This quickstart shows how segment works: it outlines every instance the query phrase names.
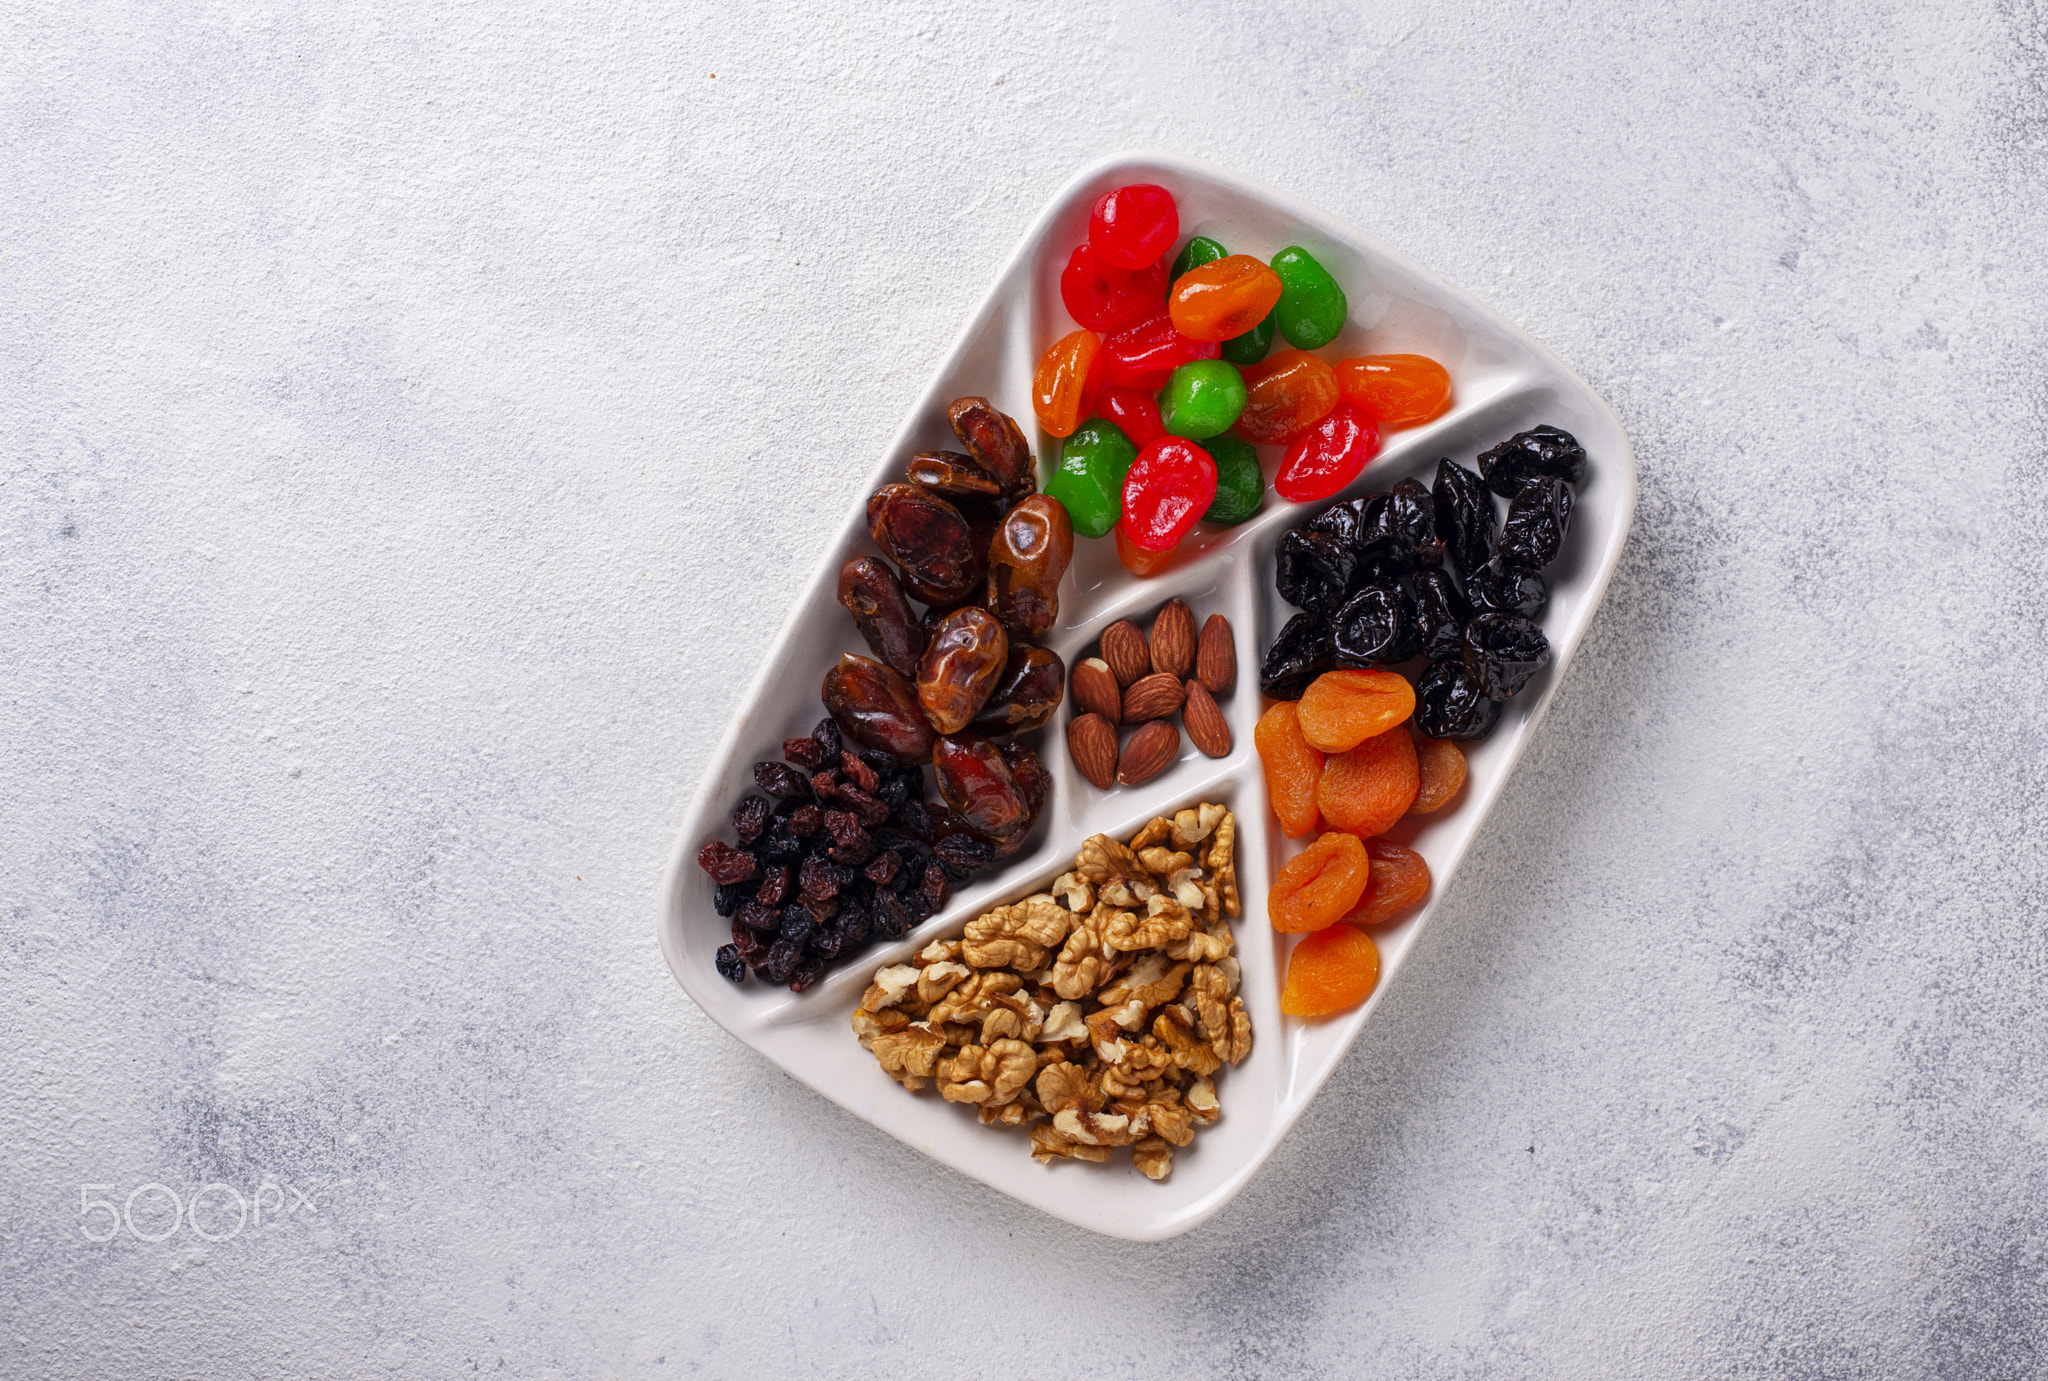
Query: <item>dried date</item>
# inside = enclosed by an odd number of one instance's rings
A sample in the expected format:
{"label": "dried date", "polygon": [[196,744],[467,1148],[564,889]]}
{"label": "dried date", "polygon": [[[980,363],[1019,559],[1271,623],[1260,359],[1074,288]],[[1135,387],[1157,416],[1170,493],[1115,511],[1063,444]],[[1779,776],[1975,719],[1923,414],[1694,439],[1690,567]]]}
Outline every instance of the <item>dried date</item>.
{"label": "dried date", "polygon": [[1018,424],[982,397],[962,397],[949,405],[947,416],[954,433],[977,464],[998,482],[1005,496],[1013,499],[1030,492],[1036,482],[1033,458]]}
{"label": "dried date", "polygon": [[991,735],[1013,734],[1039,728],[1050,719],[1064,698],[1065,670],[1062,660],[1048,648],[1012,641],[1006,663],[990,695],[969,725],[974,731]]}
{"label": "dried date", "polygon": [[934,768],[941,797],[967,828],[1001,850],[1018,842],[1031,826],[1031,811],[1013,772],[994,743],[983,736],[962,734],[939,737],[934,748]]}
{"label": "dried date", "polygon": [[881,662],[905,677],[914,676],[927,636],[895,572],[885,562],[869,556],[850,559],[842,568],[838,588],[839,602],[848,610],[864,640]]}
{"label": "dried date", "polygon": [[1000,500],[1003,492],[1002,485],[972,457],[957,452],[935,451],[915,454],[906,466],[905,480],[952,502]]}
{"label": "dried date", "polygon": [[903,762],[920,762],[929,757],[936,734],[918,702],[916,690],[907,680],[882,663],[847,653],[826,676],[822,692],[826,707],[844,735],[861,746],[880,750]]}
{"label": "dried date", "polygon": [[1006,628],[1024,639],[1042,638],[1055,623],[1059,609],[1058,587],[1074,551],[1071,520],[1063,504],[1043,495],[1033,495],[1016,504],[1003,517],[989,547],[987,606]]}
{"label": "dried date", "polygon": [[900,570],[902,582],[908,592],[927,604],[956,604],[977,591],[986,577],[986,546],[975,543],[967,518],[951,504],[910,484],[886,484],[870,498],[867,514],[870,536]]}
{"label": "dried date", "polygon": [[917,697],[927,719],[940,734],[951,734],[965,728],[989,697],[1008,660],[1008,639],[1002,624],[985,609],[966,607],[947,615],[935,630],[918,668]]}

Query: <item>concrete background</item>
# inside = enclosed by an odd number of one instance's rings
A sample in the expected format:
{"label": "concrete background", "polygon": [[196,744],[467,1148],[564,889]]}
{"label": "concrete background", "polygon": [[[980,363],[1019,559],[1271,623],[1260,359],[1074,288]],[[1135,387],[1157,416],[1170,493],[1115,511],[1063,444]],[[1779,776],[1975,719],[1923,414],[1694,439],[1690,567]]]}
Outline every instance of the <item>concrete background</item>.
{"label": "concrete background", "polygon": [[[34,1377],[662,1376],[2037,1377],[2048,1373],[2048,930],[2042,918],[2048,447],[2048,21],[2032,4],[1518,6],[1138,4],[1116,13],[880,3],[812,13],[701,4],[28,3],[0,16],[0,766],[0,1374]],[[654,886],[696,773],[860,478],[1038,206],[1082,163],[1144,146],[1196,154],[1324,206],[1462,284],[1551,346],[1614,404],[1637,444],[1643,490],[1632,545],[1540,737],[1380,1015],[1267,1171],[1210,1225],[1155,1248],[1075,1232],[932,1164],[811,1095],[700,1017],[653,943]],[[104,1209],[152,1183],[260,1194],[264,1224],[209,1243],[145,1190],[111,1241]]]}

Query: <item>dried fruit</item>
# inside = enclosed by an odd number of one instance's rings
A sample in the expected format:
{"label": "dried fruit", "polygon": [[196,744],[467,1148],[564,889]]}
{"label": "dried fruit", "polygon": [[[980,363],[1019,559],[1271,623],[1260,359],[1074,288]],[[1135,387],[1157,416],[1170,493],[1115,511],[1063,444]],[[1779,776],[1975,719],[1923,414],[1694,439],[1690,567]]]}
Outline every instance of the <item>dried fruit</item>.
{"label": "dried fruit", "polygon": [[1397,673],[1367,670],[1335,670],[1318,677],[1307,689],[1295,710],[1304,740],[1325,753],[1343,752],[1406,721],[1414,710],[1415,694],[1407,679]]}
{"label": "dried fruit", "polygon": [[1075,701],[1084,711],[1098,715],[1113,725],[1122,722],[1122,692],[1115,675],[1104,660],[1098,657],[1088,659],[1074,669],[1072,684]]}
{"label": "dried fruit", "polygon": [[905,480],[951,502],[1000,500],[1003,492],[1002,484],[970,456],[955,452],[918,452],[906,465]]}
{"label": "dried fruit", "polygon": [[1575,486],[1583,479],[1587,461],[1587,454],[1571,434],[1553,426],[1540,426],[1518,434],[1478,456],[1479,471],[1492,492],[1504,498],[1512,498],[1529,479],[1539,476],[1553,476]]}
{"label": "dried fruit", "polygon": [[1446,544],[1436,531],[1434,498],[1414,479],[1405,479],[1371,508],[1362,525],[1358,540],[1359,559],[1398,573],[1440,565]]}
{"label": "dried fruit", "polygon": [[825,764],[824,749],[809,735],[784,739],[782,747],[785,759],[814,773]]}
{"label": "dried fruit", "polygon": [[1035,480],[1032,455],[1017,423],[981,397],[963,397],[949,405],[947,416],[954,433],[975,461],[1000,483],[1006,496],[1014,497],[1028,492]]}
{"label": "dried fruit", "polygon": [[1123,698],[1123,718],[1126,723],[1138,724],[1165,719],[1180,710],[1184,699],[1184,690],[1181,682],[1168,671],[1157,671],[1138,680],[1129,687]]}
{"label": "dried fruit", "polygon": [[765,792],[779,801],[804,800],[811,798],[811,789],[807,777],[787,763],[764,761],[754,764],[753,775],[756,784]]}
{"label": "dried fruit", "polygon": [[1179,753],[1180,735],[1170,720],[1159,719],[1143,724],[1125,746],[1118,763],[1117,782],[1126,786],[1135,786],[1156,776],[1175,760]]}
{"label": "dried fruit", "polygon": [[970,724],[975,731],[991,735],[1011,734],[1039,728],[1051,718],[1064,697],[1066,676],[1064,667],[1057,655],[1045,648],[1013,641],[1010,645],[1008,659],[989,696]]}
{"label": "dried fruit", "polygon": [[701,847],[697,857],[698,865],[718,884],[737,884],[754,876],[759,863],[752,854],[715,839]]}
{"label": "dried fruit", "polygon": [[1496,514],[1482,479],[1446,458],[1440,460],[1432,493],[1436,530],[1446,543],[1447,552],[1467,579],[1494,556]]}
{"label": "dried fruit", "polygon": [[1540,615],[1547,601],[1547,588],[1541,576],[1532,571],[1518,570],[1497,556],[1467,576],[1466,593],[1474,612],[1499,612],[1533,620]]}
{"label": "dried fruit", "polygon": [[966,727],[987,699],[1009,658],[1008,639],[1002,624],[986,610],[967,606],[946,616],[936,628],[918,667],[917,696],[927,718],[941,734],[952,734]]}
{"label": "dried fruit", "polygon": [[1550,647],[1540,628],[1531,621],[1511,615],[1490,612],[1473,618],[1463,632],[1463,662],[1469,679],[1484,694],[1496,701],[1506,701],[1551,660]]}
{"label": "dried fruit", "polygon": [[1537,570],[1549,565],[1560,552],[1569,527],[1573,503],[1573,491],[1563,480],[1550,476],[1540,476],[1527,481],[1510,502],[1499,543],[1499,557],[1505,564],[1519,569]]}
{"label": "dried fruit", "polygon": [[975,734],[942,735],[934,745],[933,763],[940,794],[950,808],[958,814],[967,827],[999,848],[1018,842],[1031,828],[1033,814],[1010,766],[992,741]]}
{"label": "dried fruit", "polygon": [[1325,754],[1309,745],[1301,734],[1294,702],[1281,702],[1267,709],[1255,728],[1255,746],[1261,759],[1269,800],[1288,838],[1299,838],[1313,831],[1319,818],[1315,792],[1324,766]]}
{"label": "dried fruit", "polygon": [[1198,642],[1196,661],[1196,677],[1213,696],[1227,695],[1234,686],[1237,666],[1234,639],[1230,625],[1221,613],[1210,615],[1203,625]]}
{"label": "dried fruit", "polygon": [[825,677],[821,694],[826,708],[843,733],[857,744],[887,753],[904,763],[921,762],[929,758],[936,735],[910,682],[882,663],[847,653]]}
{"label": "dried fruit", "polygon": [[959,834],[941,840],[934,848],[934,858],[945,870],[952,881],[964,881],[975,872],[990,865],[996,858],[996,847],[986,840],[972,834]]}
{"label": "dried fruit", "polygon": [[842,568],[838,588],[838,600],[848,610],[865,641],[880,660],[901,675],[913,678],[927,638],[894,571],[885,562],[869,556],[850,559]]}
{"label": "dried fruit", "polygon": [[1199,680],[1188,680],[1185,687],[1186,698],[1183,710],[1183,722],[1191,742],[1209,758],[1222,758],[1231,752],[1232,738],[1228,724],[1210,693]]}
{"label": "dried fruit", "polygon": [[1121,686],[1128,686],[1152,671],[1149,647],[1143,634],[1129,621],[1119,621],[1104,629],[1100,639],[1100,654]]}
{"label": "dried fruit", "polygon": [[1269,697],[1289,701],[1298,699],[1313,679],[1335,666],[1329,624],[1311,611],[1295,614],[1283,627],[1267,651],[1260,670],[1260,690]]}
{"label": "dried fruit", "polygon": [[1420,772],[1414,741],[1405,725],[1400,724],[1346,751],[1328,756],[1316,792],[1317,805],[1328,826],[1363,838],[1383,833],[1406,814],[1420,790]]}
{"label": "dried fruit", "polygon": [[742,845],[749,845],[755,842],[766,828],[771,817],[772,808],[766,798],[756,795],[744,796],[735,806],[732,815],[732,825]]}
{"label": "dried fruit", "polygon": [[1370,865],[1370,876],[1367,888],[1355,906],[1342,919],[1345,924],[1366,927],[1382,926],[1424,900],[1430,888],[1431,876],[1426,862],[1419,853],[1404,846],[1379,839],[1365,840]]}
{"label": "dried fruit", "polygon": [[717,972],[729,981],[736,984],[742,983],[746,975],[747,967],[741,959],[736,945],[728,944],[718,948],[715,952],[714,963]]}
{"label": "dried fruit", "polygon": [[1331,621],[1333,655],[1340,668],[1365,669],[1376,664],[1405,661],[1416,653],[1420,640],[1414,616],[1414,602],[1393,585],[1373,585],[1359,591],[1340,608]]}
{"label": "dried fruit", "polygon": [[1177,681],[1185,677],[1193,664],[1196,651],[1197,632],[1191,611],[1184,601],[1177,598],[1168,602],[1155,617],[1148,639],[1149,659],[1155,674],[1165,674]]}
{"label": "dried fruit", "polygon": [[1117,731],[1113,723],[1100,714],[1091,712],[1076,717],[1069,723],[1067,737],[1071,758],[1080,774],[1099,789],[1107,789],[1115,782],[1118,753]]}
{"label": "dried fruit", "polygon": [[1473,612],[1449,572],[1441,569],[1418,571],[1411,580],[1412,599],[1407,607],[1412,616],[1418,652],[1432,659],[1460,656],[1462,628]]}
{"label": "dried fruit", "polygon": [[1283,1014],[1313,1018],[1353,1008],[1370,996],[1377,986],[1380,965],[1377,948],[1370,936],[1352,926],[1337,924],[1302,939],[1291,952],[1280,1005]]}
{"label": "dried fruit", "polygon": [[1417,750],[1420,784],[1416,800],[1410,808],[1410,814],[1429,814],[1441,808],[1455,798],[1467,780],[1468,768],[1465,756],[1454,740],[1426,738],[1418,739]]}
{"label": "dried fruit", "polygon": [[1066,508],[1056,499],[1040,494],[1026,498],[1007,511],[988,549],[988,607],[1007,629],[1024,638],[1041,638],[1051,629],[1058,615],[1058,586],[1073,554],[1073,530]]}
{"label": "dried fruit", "polygon": [[1362,842],[1352,834],[1333,831],[1322,835],[1303,852],[1282,865],[1268,894],[1268,915],[1273,930],[1283,933],[1301,933],[1319,930],[1336,922],[1354,906],[1369,882],[1369,858]]}
{"label": "dried fruit", "polygon": [[987,574],[986,542],[976,543],[962,511],[946,501],[913,485],[899,483],[882,486],[870,499],[867,511],[869,534],[901,571],[902,581],[910,593],[929,605],[953,605],[977,592]]}
{"label": "dried fruit", "polygon": [[1343,604],[1357,564],[1357,551],[1336,536],[1296,528],[1283,536],[1276,552],[1276,586],[1282,598],[1301,609],[1328,614],[1334,613]]}

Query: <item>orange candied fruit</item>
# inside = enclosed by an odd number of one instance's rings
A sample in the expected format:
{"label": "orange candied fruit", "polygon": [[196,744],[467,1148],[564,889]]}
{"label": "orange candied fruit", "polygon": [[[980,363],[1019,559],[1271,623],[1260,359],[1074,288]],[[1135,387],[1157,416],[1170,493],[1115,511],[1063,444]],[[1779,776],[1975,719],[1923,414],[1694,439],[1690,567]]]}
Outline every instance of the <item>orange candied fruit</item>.
{"label": "orange candied fruit", "polygon": [[1336,670],[1324,673],[1311,683],[1298,703],[1297,714],[1305,741],[1327,753],[1342,752],[1409,720],[1415,708],[1415,695],[1412,685],[1399,673],[1371,670]]}
{"label": "orange candied fruit", "polygon": [[1351,358],[1339,362],[1334,371],[1343,398],[1364,408],[1375,417],[1384,431],[1420,425],[1444,414],[1451,405],[1451,380],[1443,366],[1425,356],[1403,354]]}
{"label": "orange candied fruit", "polygon": [[1305,742],[1298,727],[1295,702],[1280,702],[1267,709],[1254,729],[1254,742],[1263,766],[1269,802],[1287,837],[1299,838],[1313,831],[1317,822],[1316,788],[1324,767],[1325,755]]}
{"label": "orange candied fruit", "polygon": [[1101,380],[1101,338],[1091,331],[1077,330],[1057,340],[1044,354],[1034,372],[1032,387],[1034,409],[1040,424],[1049,435],[1062,438],[1072,434],[1092,408]]}
{"label": "orange candied fruit", "polygon": [[1380,965],[1378,949],[1370,936],[1350,925],[1338,923],[1299,940],[1289,958],[1281,1000],[1281,1011],[1287,1015],[1309,1017],[1324,1016],[1354,1007],[1371,995],[1377,985]]}
{"label": "orange candied fruit", "polygon": [[1415,744],[1405,725],[1399,724],[1343,753],[1328,756],[1316,792],[1316,803],[1327,826],[1364,838],[1381,834],[1406,814],[1419,792],[1420,774]]}
{"label": "orange candied fruit", "polygon": [[1426,862],[1419,853],[1404,846],[1380,839],[1368,839],[1365,844],[1369,858],[1370,880],[1357,904],[1342,919],[1344,924],[1373,928],[1385,924],[1422,901],[1429,892],[1431,876]]}
{"label": "orange candied fruit", "polygon": [[1417,750],[1420,774],[1420,784],[1416,800],[1410,808],[1411,814],[1428,814],[1440,809],[1457,796],[1467,781],[1468,767],[1463,751],[1455,741],[1426,738],[1418,739]]}
{"label": "orange candied fruit", "polygon": [[1333,832],[1322,835],[1302,853],[1283,864],[1268,894],[1268,917],[1273,930],[1284,933],[1300,933],[1319,930],[1336,922],[1354,907],[1370,881],[1370,860],[1363,844],[1353,835]]}
{"label": "orange candied fruit", "polygon": [[1286,445],[1329,415],[1339,402],[1339,385],[1330,365],[1317,356],[1301,350],[1282,350],[1260,363],[1241,370],[1247,390],[1246,404],[1233,429],[1244,439],[1260,445]]}
{"label": "orange candied fruit", "polygon": [[1284,289],[1280,277],[1269,267],[1251,255],[1233,255],[1192,268],[1174,283],[1169,300],[1169,314],[1176,332],[1194,341],[1221,341],[1253,331],[1275,307]]}
{"label": "orange candied fruit", "polygon": [[1151,551],[1138,547],[1128,536],[1123,525],[1120,521],[1114,528],[1116,550],[1120,561],[1131,574],[1140,578],[1148,578],[1160,573],[1173,564],[1179,552],[1178,544],[1163,551]]}

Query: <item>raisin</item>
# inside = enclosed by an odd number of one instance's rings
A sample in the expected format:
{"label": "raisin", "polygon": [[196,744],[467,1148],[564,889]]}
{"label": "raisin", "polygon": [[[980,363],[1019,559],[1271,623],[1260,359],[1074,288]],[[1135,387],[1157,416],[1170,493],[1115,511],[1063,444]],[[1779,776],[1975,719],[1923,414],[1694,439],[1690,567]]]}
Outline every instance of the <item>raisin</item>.
{"label": "raisin", "polygon": [[1370,879],[1369,860],[1364,844],[1353,835],[1333,831],[1323,834],[1303,852],[1283,863],[1268,893],[1268,917],[1273,930],[1283,933],[1301,933],[1320,930],[1334,923],[1354,906]]}
{"label": "raisin", "polygon": [[838,757],[842,771],[849,782],[866,792],[873,793],[877,791],[880,778],[876,769],[854,754],[842,750]]}
{"label": "raisin", "polygon": [[803,955],[804,945],[800,942],[794,942],[785,937],[773,942],[762,962],[754,966],[758,977],[768,983],[779,984],[787,982],[793,970]]}
{"label": "raisin", "polygon": [[757,786],[769,795],[783,801],[809,799],[811,790],[807,776],[787,763],[764,761],[754,764],[753,775]]}
{"label": "raisin", "polygon": [[1492,492],[1504,498],[1513,498],[1528,479],[1538,476],[1552,476],[1575,486],[1583,479],[1587,463],[1587,453],[1571,434],[1553,426],[1541,425],[1516,435],[1478,456],[1480,472]]}
{"label": "raisin", "polygon": [[887,804],[857,787],[849,785],[840,789],[840,800],[857,815],[862,825],[871,829],[884,823],[892,813]]}
{"label": "raisin", "polygon": [[828,962],[822,955],[810,954],[802,958],[791,970],[788,985],[792,992],[803,992],[816,984],[827,970]]}
{"label": "raisin", "polygon": [[1491,613],[1475,617],[1464,629],[1463,661],[1467,674],[1480,691],[1495,701],[1506,701],[1551,660],[1550,647],[1540,628],[1529,620],[1510,615]]}
{"label": "raisin", "polygon": [[862,870],[862,876],[878,886],[885,886],[893,879],[901,865],[899,857],[896,853],[886,851],[877,854]]}
{"label": "raisin", "polygon": [[1471,615],[1471,609],[1449,572],[1441,569],[1418,571],[1411,581],[1411,605],[1419,653],[1432,659],[1460,656],[1462,628]]}
{"label": "raisin", "polygon": [[1444,661],[1434,662],[1417,685],[1416,727],[1431,739],[1480,740],[1492,731],[1500,716],[1500,703],[1486,696],[1468,674],[1462,661]]}
{"label": "raisin", "polygon": [[1517,570],[1507,565],[1501,557],[1498,556],[1468,576],[1465,592],[1475,612],[1497,612],[1534,620],[1539,616],[1547,601],[1547,588],[1541,576],[1532,571]]}
{"label": "raisin", "polygon": [[1543,475],[1527,481],[1510,502],[1499,545],[1500,560],[1516,569],[1537,570],[1550,564],[1561,550],[1568,530],[1573,504],[1573,491],[1563,480]]}
{"label": "raisin", "polygon": [[1407,601],[1397,587],[1375,586],[1361,590],[1342,606],[1333,619],[1331,645],[1337,667],[1363,669],[1381,662],[1399,662],[1414,656],[1419,640]]}
{"label": "raisin", "polygon": [[754,854],[715,840],[701,847],[697,857],[698,864],[718,884],[736,884],[754,877],[759,863]]}
{"label": "raisin", "polygon": [[840,787],[837,774],[829,770],[822,770],[811,775],[810,784],[813,792],[820,800],[831,800],[837,797]]}
{"label": "raisin", "polygon": [[928,863],[924,855],[913,852],[901,855],[901,866],[893,885],[895,892],[913,892],[921,882]]}
{"label": "raisin", "polygon": [[1297,529],[1282,536],[1276,555],[1276,586],[1283,599],[1296,607],[1317,612],[1333,612],[1342,604],[1357,562],[1357,552],[1334,536]]}
{"label": "raisin", "polygon": [[750,845],[756,841],[767,827],[772,813],[772,806],[764,797],[750,794],[742,798],[736,805],[732,814],[732,825],[742,845]]}
{"label": "raisin", "polygon": [[1330,629],[1316,614],[1305,612],[1291,617],[1267,651],[1261,665],[1260,688],[1263,694],[1278,700],[1296,700],[1314,678],[1335,666]]}
{"label": "raisin", "polygon": [[748,898],[748,893],[741,884],[720,884],[714,886],[714,908],[718,916],[729,919]]}
{"label": "raisin", "polygon": [[950,888],[944,867],[932,868],[927,867],[917,894],[926,916],[936,912],[944,906],[950,895]]}
{"label": "raisin", "polygon": [[911,837],[928,844],[936,837],[928,803],[914,797],[906,800],[896,811],[897,822]]}
{"label": "raisin", "polygon": [[734,918],[738,924],[759,931],[772,932],[779,928],[780,898],[774,903],[757,898],[740,907]]}
{"label": "raisin", "polygon": [[770,947],[772,930],[765,933],[741,924],[736,921],[732,930],[733,947],[741,961],[750,967],[758,968],[766,959]]}
{"label": "raisin", "polygon": [[795,942],[800,945],[808,942],[817,925],[817,920],[810,909],[800,902],[784,907],[778,932],[782,940]]}
{"label": "raisin", "polygon": [[878,896],[872,924],[874,933],[890,939],[900,938],[915,925],[916,919],[902,897],[894,892],[884,892]]}
{"label": "raisin", "polygon": [[822,925],[836,917],[840,908],[838,897],[823,898],[806,894],[800,898],[800,904],[809,914],[816,924]]}
{"label": "raisin", "polygon": [[771,862],[789,862],[802,857],[806,851],[805,841],[791,833],[785,826],[779,826],[764,837],[758,847],[762,858]]}
{"label": "raisin", "polygon": [[810,772],[816,772],[826,761],[821,745],[808,736],[787,738],[782,745],[783,755],[790,762]]}
{"label": "raisin", "polygon": [[996,855],[995,847],[987,841],[971,835],[961,834],[943,840],[934,848],[934,858],[953,882],[964,882],[974,873],[994,863]]}
{"label": "raisin", "polygon": [[825,831],[831,842],[831,857],[838,862],[857,866],[866,862],[873,854],[875,847],[872,837],[855,816],[842,811],[826,811],[825,816]]}
{"label": "raisin", "polygon": [[1467,579],[1494,556],[1496,510],[1481,478],[1446,458],[1439,460],[1433,495],[1437,531],[1446,542],[1447,551]]}
{"label": "raisin", "polygon": [[841,871],[825,858],[814,856],[804,861],[796,877],[800,893],[805,896],[829,897],[836,896],[842,884]]}
{"label": "raisin", "polygon": [[801,838],[808,837],[815,834],[822,825],[823,813],[816,804],[806,804],[791,813],[786,823],[788,832]]}
{"label": "raisin", "polygon": [[[891,774],[873,789],[877,798],[888,805],[893,815],[900,810],[910,798],[913,788],[910,776],[903,774]],[[922,782],[919,771],[916,786],[921,793]]]}
{"label": "raisin", "polygon": [[743,983],[746,977],[747,967],[740,957],[736,945],[728,944],[717,949],[714,956],[715,968],[720,975],[735,984]]}

